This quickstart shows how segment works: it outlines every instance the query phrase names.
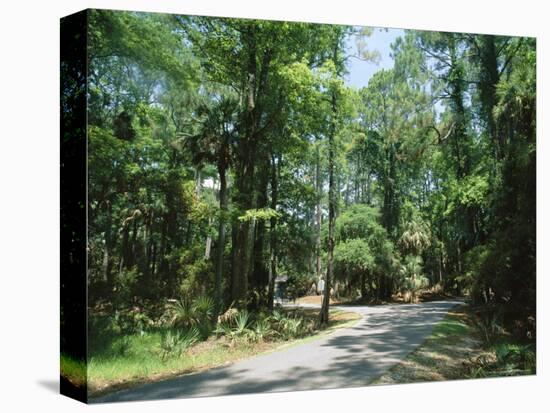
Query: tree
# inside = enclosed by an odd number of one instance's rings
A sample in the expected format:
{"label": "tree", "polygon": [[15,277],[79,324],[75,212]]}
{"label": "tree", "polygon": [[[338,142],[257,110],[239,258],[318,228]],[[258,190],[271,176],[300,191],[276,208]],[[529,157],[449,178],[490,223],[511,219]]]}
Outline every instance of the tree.
{"label": "tree", "polygon": [[410,296],[410,302],[413,303],[416,301],[416,295],[418,291],[427,286],[428,282],[427,278],[422,275],[422,261],[420,257],[416,256],[407,256],[404,263],[401,267],[399,273],[401,277],[399,284],[402,290],[406,291]]}
{"label": "tree", "polygon": [[[357,276],[361,274],[360,284],[361,296],[366,300],[368,293],[373,298],[380,298],[381,286],[391,283],[393,252],[393,246],[384,227],[380,224],[381,218],[380,211],[375,208],[360,204],[349,206],[336,220],[335,229],[335,238],[337,251],[336,262],[342,262],[342,257],[346,257],[345,250],[346,246],[354,247],[353,254],[346,259],[349,265],[351,259],[361,264],[362,269],[359,271],[357,267],[355,272],[347,271],[348,275],[355,276],[348,285],[348,289],[359,280]],[[366,291],[368,282],[370,291]],[[347,280],[342,275],[340,279]],[[361,258],[361,253],[365,254]]]}
{"label": "tree", "polygon": [[227,175],[231,160],[230,145],[236,138],[235,134],[236,114],[238,105],[237,101],[230,91],[225,91],[225,95],[219,92],[197,108],[197,116],[202,120],[198,135],[187,138],[190,151],[195,154],[194,162],[200,164],[206,161],[216,165],[219,182],[219,199],[218,236],[216,246],[215,279],[215,297],[217,310],[220,311],[222,307],[222,290],[223,264],[226,228],[226,223],[228,212]]}
{"label": "tree", "polygon": [[357,239],[349,239],[336,244],[334,255],[335,268],[336,268],[338,275],[337,277],[348,282],[348,296],[351,291],[351,286],[359,284],[362,298],[367,297],[367,282],[372,285],[371,273],[374,268],[375,260],[374,254],[369,245],[364,239],[359,238]]}
{"label": "tree", "polygon": [[328,177],[329,181],[328,232],[327,263],[327,269],[324,287],[322,305],[319,317],[321,324],[327,324],[329,320],[329,310],[330,292],[333,275],[334,233],[334,229],[336,217],[337,199],[335,176],[335,170],[336,146],[335,142],[336,136],[344,120],[342,110],[345,106],[342,101],[344,97],[343,83],[341,79],[344,69],[344,63],[342,58],[343,42],[346,33],[344,28],[334,28],[332,43],[332,52],[330,64],[327,71],[328,76],[327,81],[327,89],[330,102],[330,111],[328,114],[328,126],[327,130],[328,150]]}

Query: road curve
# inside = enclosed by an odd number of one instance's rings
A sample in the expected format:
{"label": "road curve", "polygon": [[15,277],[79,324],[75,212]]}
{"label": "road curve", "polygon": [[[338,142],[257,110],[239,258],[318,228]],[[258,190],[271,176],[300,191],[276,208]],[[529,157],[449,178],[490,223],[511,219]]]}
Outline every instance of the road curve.
{"label": "road curve", "polygon": [[131,389],[123,390],[90,400],[91,403],[182,398],[265,392],[278,392],[365,386],[401,360],[421,344],[430,334],[435,324],[442,319],[451,308],[463,302],[457,301],[436,301],[427,303],[372,306],[350,306],[344,308],[360,313],[363,318],[352,327],[341,329],[319,339],[276,352],[260,355],[241,361],[229,366],[216,368],[201,373],[186,375],[160,382],[137,386]]}

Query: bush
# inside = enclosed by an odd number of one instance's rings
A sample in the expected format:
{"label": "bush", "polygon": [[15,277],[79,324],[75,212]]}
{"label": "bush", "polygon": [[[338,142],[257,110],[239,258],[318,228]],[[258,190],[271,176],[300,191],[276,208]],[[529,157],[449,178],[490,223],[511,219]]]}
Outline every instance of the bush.
{"label": "bush", "polygon": [[276,310],[269,318],[272,328],[277,336],[278,336],[284,340],[301,337],[308,333],[312,332],[314,328],[314,323],[307,322],[303,317],[288,317],[283,313]]}
{"label": "bush", "polygon": [[214,286],[214,273],[212,260],[205,259],[203,246],[201,245],[189,250],[182,249],[174,253],[177,256],[176,263],[178,279],[181,280],[179,284],[179,293],[183,296],[200,296],[205,294],[209,291],[213,290]]}
{"label": "bush", "polygon": [[297,338],[301,336],[302,331],[301,327],[302,327],[303,320],[300,318],[286,318],[282,324],[282,328],[279,332],[284,340],[288,340],[293,338]]}
{"label": "bush", "polygon": [[269,338],[273,335],[273,331],[269,322],[267,318],[260,318],[255,321],[252,329],[253,337],[255,341],[263,341]]}
{"label": "bush", "polygon": [[501,344],[496,349],[497,362],[504,368],[504,370],[512,373],[518,369],[530,374],[534,374],[536,369],[536,354],[533,346],[529,344],[525,345],[509,344]]}
{"label": "bush", "polygon": [[302,317],[287,317],[283,312],[276,310],[270,315],[259,313],[254,320],[252,316],[247,310],[242,310],[235,313],[231,320],[227,320],[219,322],[215,331],[217,334],[225,336],[232,340],[241,339],[259,341],[271,340],[276,337],[283,340],[287,340],[304,336],[305,334],[313,332],[314,328],[314,322],[307,321]]}
{"label": "bush", "polygon": [[484,270],[484,265],[487,259],[489,251],[489,247],[486,245],[478,245],[467,252],[464,256],[464,269],[463,273],[458,275],[455,279],[470,296],[474,303],[488,303],[491,298],[487,291],[487,287],[481,276]]}
{"label": "bush", "polygon": [[182,298],[171,305],[163,317],[165,320],[169,320],[169,324],[173,327],[182,329],[197,328],[201,338],[206,339],[214,329],[213,322],[215,304],[212,298],[203,295],[192,301],[188,298]]}
{"label": "bush", "polygon": [[474,319],[474,324],[481,336],[486,345],[489,345],[495,342],[498,336],[503,333],[503,329],[501,325],[501,316],[499,312],[495,307],[491,306],[486,306],[480,311]]}
{"label": "bush", "polygon": [[527,374],[536,374],[536,354],[534,346],[530,344],[524,345],[508,343],[502,343],[494,349],[495,357],[481,356],[474,361],[474,365],[470,369],[470,377],[476,378],[487,377],[492,377],[513,376]]}
{"label": "bush", "polygon": [[127,355],[129,353],[131,346],[131,341],[129,337],[128,336],[124,336],[119,339],[113,342],[112,349],[112,354],[118,357],[122,357]]}
{"label": "bush", "polygon": [[130,309],[116,310],[113,318],[113,322],[115,326],[115,332],[122,334],[133,334],[138,333],[142,336],[147,328],[153,325],[153,321],[138,307],[134,307]]}
{"label": "bush", "polygon": [[288,276],[286,290],[286,294],[291,300],[295,300],[300,297],[307,295],[312,283],[315,283],[316,278],[308,274],[293,273]]}
{"label": "bush", "polygon": [[170,357],[179,357],[186,350],[198,341],[199,337],[199,331],[194,327],[187,330],[165,330],[162,332],[160,346],[160,353],[163,360],[164,360]]}
{"label": "bush", "polygon": [[252,326],[250,313],[246,310],[239,310],[241,311],[234,312],[231,317],[223,321],[218,322],[215,331],[217,334],[225,336],[232,340],[239,338],[244,338],[246,339],[253,338],[253,332],[250,327]]}
{"label": "bush", "polygon": [[345,281],[350,285],[360,286],[360,281],[373,271],[375,263],[375,258],[372,250],[367,242],[362,239],[348,239],[348,240],[337,243],[334,252],[334,258],[335,272],[341,280]]}
{"label": "bush", "polygon": [[410,255],[405,257],[405,262],[401,267],[399,273],[400,277],[397,282],[401,291],[410,295],[410,303],[415,301],[417,292],[428,286],[429,281],[422,273],[422,259],[418,256],[412,256]]}
{"label": "bush", "polygon": [[131,269],[122,271],[115,278],[115,298],[118,303],[129,303],[135,295],[136,289],[138,285],[138,279],[139,275],[136,267],[132,267]]}

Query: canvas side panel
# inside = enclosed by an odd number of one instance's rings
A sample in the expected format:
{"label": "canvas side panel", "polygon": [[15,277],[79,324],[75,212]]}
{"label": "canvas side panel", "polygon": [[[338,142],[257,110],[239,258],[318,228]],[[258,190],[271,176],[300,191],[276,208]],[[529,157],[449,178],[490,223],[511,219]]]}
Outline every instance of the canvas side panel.
{"label": "canvas side panel", "polygon": [[87,69],[86,53],[87,47],[87,11],[83,11],[61,19],[60,48],[60,182],[60,232],[61,303],[60,328],[61,371],[60,393],[83,402],[87,401],[87,266],[86,258],[87,230],[87,162],[86,115]]}

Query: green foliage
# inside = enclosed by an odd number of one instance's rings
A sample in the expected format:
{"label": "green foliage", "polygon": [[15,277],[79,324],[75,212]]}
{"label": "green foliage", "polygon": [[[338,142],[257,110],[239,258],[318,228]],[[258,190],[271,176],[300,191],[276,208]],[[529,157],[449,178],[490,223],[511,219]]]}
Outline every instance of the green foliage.
{"label": "green foliage", "polygon": [[351,285],[357,285],[369,277],[374,267],[375,259],[367,242],[362,239],[349,239],[337,244],[334,253],[334,258],[336,278],[341,280],[345,280]]}
{"label": "green foliage", "polygon": [[285,340],[287,340],[291,338],[295,338],[301,336],[302,330],[303,320],[299,318],[286,318],[284,322],[280,324],[281,326],[280,330],[278,331],[281,337]]}
{"label": "green foliage", "polygon": [[485,272],[491,269],[485,267],[489,261],[487,261],[491,246],[489,245],[480,245],[473,248],[464,255],[464,270],[463,274],[457,276],[456,279],[469,293],[470,297],[473,299],[474,303],[486,303],[492,299],[488,294],[488,287],[483,280]]}
{"label": "green foliage", "polygon": [[304,336],[313,332],[316,327],[314,320],[309,320],[295,314],[294,316],[288,316],[282,312],[275,310],[269,319],[276,335],[283,340],[287,340]]}
{"label": "green foliage", "polygon": [[273,334],[268,318],[259,317],[253,325],[252,333],[253,333],[254,340],[261,342],[270,338]]}
{"label": "green foliage", "polygon": [[164,330],[161,336],[160,347],[160,353],[163,360],[172,357],[179,357],[190,347],[198,341],[200,334],[196,327],[185,330]]}
{"label": "green foliage", "polygon": [[291,299],[294,300],[307,294],[311,286],[315,281],[315,277],[308,273],[293,272],[287,277],[286,289],[285,291],[287,296]]}
{"label": "green foliage", "polygon": [[402,247],[405,253],[420,254],[431,245],[431,235],[428,227],[422,220],[412,220],[405,223],[403,227],[404,230],[399,239],[399,243]]}
{"label": "green foliage", "polygon": [[131,341],[130,340],[127,336],[123,336],[122,338],[114,342],[112,349],[113,354],[118,357],[123,357],[127,355],[130,350],[131,345]]}
{"label": "green foliage", "polygon": [[202,339],[207,338],[214,329],[213,321],[215,306],[213,298],[204,295],[192,300],[186,297],[179,300],[172,304],[165,315],[165,318],[168,318],[171,325],[175,328],[186,330],[196,328]]}
{"label": "green foliage", "polygon": [[494,353],[496,360],[488,357],[479,357],[475,360],[474,364],[470,369],[470,377],[476,378],[527,375],[536,374],[536,354],[534,346],[530,344],[524,345],[505,342],[499,344],[492,348],[492,352]]}
{"label": "green foliage", "polygon": [[115,310],[113,318],[106,318],[100,319],[92,317],[91,319],[96,321],[92,323],[90,330],[101,332],[111,331],[117,334],[133,334],[135,333],[142,334],[153,325],[153,320],[138,307],[134,307],[134,308]]}
{"label": "green foliage", "polygon": [[405,257],[404,262],[401,266],[399,273],[400,278],[398,280],[398,284],[402,292],[408,292],[410,295],[410,301],[414,303],[417,292],[428,286],[428,280],[422,273],[422,257],[410,255]]}
{"label": "green foliage", "polygon": [[382,238],[384,235],[384,230],[379,223],[380,218],[380,214],[377,209],[364,205],[358,204],[352,206],[341,214],[336,221],[335,230],[335,237],[337,241],[344,241],[350,239],[361,239]]}
{"label": "green foliage", "polygon": [[238,220],[242,222],[259,221],[268,221],[273,218],[280,218],[281,214],[274,210],[270,208],[266,208],[260,209],[247,210],[244,215],[238,217]]}
{"label": "green foliage", "polygon": [[129,302],[134,295],[136,291],[138,284],[138,272],[136,266],[134,268],[120,272],[116,278],[115,285],[115,291],[117,295],[117,299],[122,302]]}
{"label": "green foliage", "polygon": [[343,271],[352,273],[357,272],[368,272],[374,265],[374,257],[371,252],[368,243],[362,239],[349,239],[338,244],[335,250],[335,263],[341,267]]}
{"label": "green foliage", "polygon": [[[253,323],[251,315],[247,310],[241,310],[236,312],[229,318],[217,324],[215,331],[218,335],[223,335],[233,341],[238,339],[242,339],[246,340],[253,339],[259,340],[254,323]],[[260,326],[259,332],[265,335],[263,331],[261,331],[262,326]]]}
{"label": "green foliage", "polygon": [[177,265],[173,266],[178,269],[179,276],[182,280],[179,286],[179,293],[183,296],[201,296],[212,290],[214,274],[212,261],[204,258],[204,246],[200,245],[193,249],[188,250],[184,249],[176,252]]}
{"label": "green foliage", "polygon": [[244,334],[249,331],[250,323],[250,314],[245,310],[241,310],[235,317],[235,334],[239,336]]}
{"label": "green foliage", "polygon": [[188,299],[183,298],[179,300],[171,306],[172,317],[171,318],[171,323],[174,327],[178,327],[182,328],[194,326],[198,321],[197,315],[194,311],[192,302]]}
{"label": "green foliage", "polygon": [[83,386],[87,381],[87,364],[85,360],[81,360],[75,359],[70,356],[66,354],[62,353],[60,357],[60,372],[63,377],[68,379],[72,383],[78,386]]}
{"label": "green foliage", "polygon": [[278,325],[282,324],[286,318],[283,312],[279,310],[274,310],[271,316],[270,315],[271,320],[272,320]]}
{"label": "green foliage", "polygon": [[373,293],[377,291],[380,286],[380,279],[392,274],[394,257],[393,244],[388,238],[388,234],[380,222],[381,216],[377,209],[361,204],[349,206],[336,220],[335,231],[336,244],[334,254],[336,277],[348,283],[348,290],[352,287],[359,287],[364,295],[369,289]]}
{"label": "green foliage", "polygon": [[517,368],[521,369],[530,374],[534,374],[536,369],[536,354],[533,345],[529,344],[525,345],[509,344],[501,344],[496,349],[496,354],[498,363],[504,366],[504,370],[513,372]]}
{"label": "green foliage", "polygon": [[254,315],[245,310],[239,310],[231,320],[226,320],[219,322],[216,328],[216,334],[226,337],[232,341],[239,340],[252,341],[256,342],[278,340],[289,340],[299,338],[313,333],[316,327],[314,320],[310,320],[298,315],[288,315],[281,311],[277,310],[270,314],[260,313]]}
{"label": "green foliage", "polygon": [[201,319],[211,319],[214,315],[214,309],[215,305],[212,297],[206,295],[202,295],[195,299],[194,304],[194,309],[199,315]]}

